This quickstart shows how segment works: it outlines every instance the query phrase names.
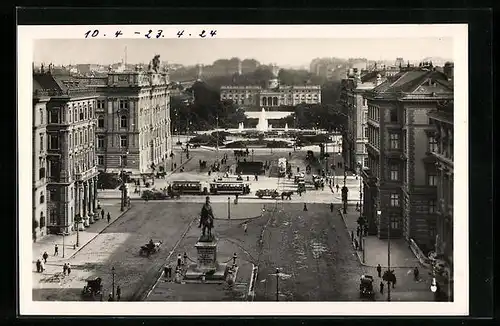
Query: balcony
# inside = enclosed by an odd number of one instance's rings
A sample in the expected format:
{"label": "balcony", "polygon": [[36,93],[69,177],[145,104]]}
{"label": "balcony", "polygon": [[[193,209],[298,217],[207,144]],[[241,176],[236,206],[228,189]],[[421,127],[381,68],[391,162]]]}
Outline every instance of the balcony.
{"label": "balcony", "polygon": [[85,171],[79,173],[75,173],[75,181],[84,181],[89,179],[98,174],[97,167],[95,166]]}

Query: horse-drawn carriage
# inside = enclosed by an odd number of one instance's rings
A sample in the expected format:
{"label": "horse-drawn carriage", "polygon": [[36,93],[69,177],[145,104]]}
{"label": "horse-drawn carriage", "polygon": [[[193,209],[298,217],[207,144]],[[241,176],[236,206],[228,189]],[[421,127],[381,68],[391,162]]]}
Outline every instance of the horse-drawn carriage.
{"label": "horse-drawn carriage", "polygon": [[148,256],[155,253],[159,252],[162,244],[162,241],[158,241],[158,242],[151,243],[151,242],[142,246],[141,247],[139,253],[141,256],[144,255]]}
{"label": "horse-drawn carriage", "polygon": [[365,298],[374,299],[375,295],[375,294],[373,286],[373,277],[369,275],[362,275],[360,279],[360,283],[359,288],[360,296],[361,298]]}
{"label": "horse-drawn carriage", "polygon": [[85,285],[82,291],[82,295],[85,297],[93,297],[97,295],[101,295],[103,286],[102,283],[102,279],[99,277],[92,277],[94,278],[90,278],[86,279],[87,285]]}
{"label": "horse-drawn carriage", "polygon": [[255,194],[258,198],[262,198],[266,196],[269,196],[274,199],[280,196],[280,195],[277,190],[273,189],[258,189]]}

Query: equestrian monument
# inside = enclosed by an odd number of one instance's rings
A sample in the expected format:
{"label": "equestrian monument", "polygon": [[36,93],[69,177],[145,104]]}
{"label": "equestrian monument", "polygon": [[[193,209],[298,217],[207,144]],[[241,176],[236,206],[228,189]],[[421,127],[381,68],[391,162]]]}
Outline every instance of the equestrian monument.
{"label": "equestrian monument", "polygon": [[185,275],[185,280],[194,280],[217,281],[224,282],[228,268],[227,264],[217,262],[217,245],[218,241],[213,231],[214,225],[214,217],[209,197],[207,195],[206,201],[202,208],[200,215],[200,221],[198,227],[202,229],[201,234],[195,246],[197,250],[197,263],[189,266]]}

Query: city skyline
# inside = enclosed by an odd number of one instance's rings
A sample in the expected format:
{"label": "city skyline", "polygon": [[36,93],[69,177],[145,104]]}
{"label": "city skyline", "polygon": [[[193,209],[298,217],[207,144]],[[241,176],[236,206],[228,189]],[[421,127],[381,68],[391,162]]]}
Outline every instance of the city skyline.
{"label": "city skyline", "polygon": [[[275,63],[279,65],[302,67],[308,67],[314,58],[333,57],[346,59],[353,58],[365,58],[369,60],[394,60],[398,57],[402,57],[405,61],[417,62],[427,57],[437,57],[453,61],[453,38],[437,38],[398,38],[376,39],[211,39],[207,40],[189,39],[170,39],[158,41],[132,39],[122,40],[77,40],[71,39],[35,40],[33,62],[37,64],[44,63],[52,63],[57,65],[84,64],[88,63],[105,65],[120,62],[126,59],[126,63],[148,63],[155,54],[159,54],[162,61],[185,65],[203,64],[208,65],[219,59],[237,57],[243,59],[254,59],[263,64]],[[211,51],[207,51],[207,43],[210,47]]]}

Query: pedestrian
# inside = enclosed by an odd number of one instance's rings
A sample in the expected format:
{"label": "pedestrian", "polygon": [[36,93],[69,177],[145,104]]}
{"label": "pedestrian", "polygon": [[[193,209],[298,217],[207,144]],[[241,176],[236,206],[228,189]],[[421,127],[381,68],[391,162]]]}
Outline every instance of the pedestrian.
{"label": "pedestrian", "polygon": [[44,261],[44,263],[47,263],[48,256],[47,252],[44,252],[42,256],[42,257]]}
{"label": "pedestrian", "polygon": [[40,263],[40,272],[44,272],[45,268],[44,262],[42,260]]}
{"label": "pedestrian", "polygon": [[304,203],[303,207],[303,211],[308,211],[308,209],[306,203]]}
{"label": "pedestrian", "polygon": [[107,219],[108,225],[110,222],[111,217],[109,211],[107,214]]}
{"label": "pedestrian", "polygon": [[243,225],[244,233],[247,234],[247,229],[248,225],[247,222],[244,222]]}
{"label": "pedestrian", "polygon": [[330,211],[333,212],[334,210],[334,204],[332,203],[330,203]]}
{"label": "pedestrian", "polygon": [[249,176],[247,175],[246,177],[246,181],[249,181]]}
{"label": "pedestrian", "polygon": [[381,280],[380,285],[380,293],[383,294],[384,292],[384,284]]}
{"label": "pedestrian", "polygon": [[379,279],[381,277],[381,273],[382,269],[380,264],[378,264],[376,269],[378,274]]}
{"label": "pedestrian", "polygon": [[188,257],[186,252],[184,252],[183,257],[184,261],[183,259],[183,264],[186,265],[187,265],[187,263]]}
{"label": "pedestrian", "polygon": [[170,280],[172,276],[172,268],[170,264],[168,264],[165,269],[165,277]]}
{"label": "pedestrian", "polygon": [[105,213],[104,210],[101,210],[101,219],[105,219],[104,218]]}
{"label": "pedestrian", "polygon": [[121,289],[119,285],[118,285],[116,289],[117,301],[120,301],[121,295]]}
{"label": "pedestrian", "polygon": [[419,277],[419,272],[418,267],[415,267],[414,270],[414,277],[415,281],[418,281]]}
{"label": "pedestrian", "polygon": [[339,192],[339,185],[337,183],[336,188],[337,192]]}
{"label": "pedestrian", "polygon": [[67,263],[67,269],[68,277],[70,275],[71,271],[71,267],[70,263]]}
{"label": "pedestrian", "polygon": [[354,239],[354,241],[355,249],[358,250],[359,244],[357,239]]}
{"label": "pedestrian", "polygon": [[54,251],[54,256],[58,256],[58,246],[59,245],[55,244]]}
{"label": "pedestrian", "polygon": [[41,271],[41,263],[40,259],[37,259],[36,264],[37,272],[40,273]]}
{"label": "pedestrian", "polygon": [[297,168],[297,173],[299,173],[300,172],[300,168],[298,166]]}
{"label": "pedestrian", "polygon": [[63,274],[66,275],[67,269],[67,265],[68,264],[64,263],[63,268]]}
{"label": "pedestrian", "polygon": [[360,228],[358,225],[357,230],[356,236],[357,235],[359,238],[360,234]]}
{"label": "pedestrian", "polygon": [[179,268],[182,264],[182,257],[180,253],[179,253],[177,257],[177,267]]}
{"label": "pedestrian", "polygon": [[351,229],[351,240],[353,243],[354,239],[354,233]]}
{"label": "pedestrian", "polygon": [[109,292],[108,301],[114,301],[114,299],[111,292],[110,294]]}

